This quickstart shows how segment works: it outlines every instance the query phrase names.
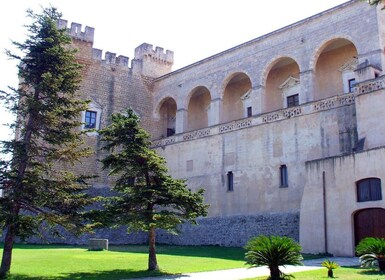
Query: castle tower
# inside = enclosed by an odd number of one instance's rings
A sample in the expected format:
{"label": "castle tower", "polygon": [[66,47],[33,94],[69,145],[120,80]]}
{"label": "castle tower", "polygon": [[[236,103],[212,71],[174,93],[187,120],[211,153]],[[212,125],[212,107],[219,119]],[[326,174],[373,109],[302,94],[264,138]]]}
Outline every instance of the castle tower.
{"label": "castle tower", "polygon": [[156,47],[154,51],[152,44],[143,43],[135,49],[135,56],[132,62],[132,66],[133,72],[139,74],[153,78],[155,78],[166,74],[172,71],[172,66],[174,61],[173,56],[174,55],[172,51],[167,50],[164,53],[164,49],[160,47]]}

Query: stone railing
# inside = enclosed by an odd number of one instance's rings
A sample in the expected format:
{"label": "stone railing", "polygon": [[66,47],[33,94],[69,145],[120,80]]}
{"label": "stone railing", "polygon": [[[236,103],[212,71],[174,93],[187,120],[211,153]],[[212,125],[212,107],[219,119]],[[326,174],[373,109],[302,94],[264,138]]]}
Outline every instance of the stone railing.
{"label": "stone railing", "polygon": [[351,94],[341,95],[343,96],[337,96],[316,102],[312,104],[312,108],[314,112],[326,110],[345,105],[347,105],[351,104],[355,102],[355,96],[352,92]]}
{"label": "stone railing", "polygon": [[294,107],[289,109],[285,109],[271,113],[266,114],[262,116],[262,121],[263,123],[272,122],[284,119],[292,118],[293,117],[300,116],[302,113],[302,107],[298,106],[299,107]]}
{"label": "stone railing", "polygon": [[236,121],[222,125],[219,126],[219,133],[224,133],[242,128],[248,127],[252,125],[252,120],[253,119],[249,118],[247,119]]}
{"label": "stone railing", "polygon": [[368,93],[374,91],[378,90],[383,89],[385,88],[385,75],[381,77],[374,80],[371,80],[359,83],[355,88],[355,93],[360,94]]}
{"label": "stone railing", "polygon": [[207,136],[211,135],[210,134],[210,128],[206,128],[206,129],[197,130],[183,134],[183,141],[190,140]]}
{"label": "stone railing", "polygon": [[[317,112],[327,110],[352,104],[355,102],[355,93],[345,94],[346,95],[336,96],[290,108],[283,109],[276,111],[247,118],[205,128],[180,134],[177,134],[170,137],[153,141],[152,147],[156,148],[180,142],[193,140],[215,135],[226,133],[254,126],[292,118]],[[383,82],[381,85],[385,86]]]}

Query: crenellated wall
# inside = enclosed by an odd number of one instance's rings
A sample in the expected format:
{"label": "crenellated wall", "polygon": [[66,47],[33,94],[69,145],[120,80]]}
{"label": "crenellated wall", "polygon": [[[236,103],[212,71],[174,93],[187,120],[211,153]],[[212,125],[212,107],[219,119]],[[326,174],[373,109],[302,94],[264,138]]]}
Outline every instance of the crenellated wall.
{"label": "crenellated wall", "polygon": [[152,44],[143,43],[135,49],[135,56],[132,62],[132,68],[134,73],[138,73],[145,76],[156,78],[171,72],[174,60],[173,56],[173,52],[169,50],[164,51],[164,49],[160,47],[156,47],[154,51]]}
{"label": "crenellated wall", "polygon": [[57,23],[59,29],[67,29],[70,36],[79,40],[90,42],[94,43],[94,33],[95,29],[91,27],[87,26],[85,27],[85,31],[82,31],[82,24],[76,23],[75,22],[71,23],[70,28],[67,28],[68,21],[63,19],[59,19]]}

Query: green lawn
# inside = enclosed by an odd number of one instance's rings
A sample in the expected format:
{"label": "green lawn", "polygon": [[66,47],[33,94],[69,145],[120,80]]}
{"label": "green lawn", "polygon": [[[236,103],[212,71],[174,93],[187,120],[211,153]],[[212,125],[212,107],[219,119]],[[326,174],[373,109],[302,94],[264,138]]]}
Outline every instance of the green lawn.
{"label": "green lawn", "polygon": [[150,273],[146,271],[148,258],[146,246],[110,246],[110,251],[88,251],[86,248],[66,246],[17,245],[14,250],[13,255],[13,261],[11,271],[12,279],[96,279],[109,279],[108,280],[151,276],[165,274],[174,274],[186,272],[194,272],[234,268],[245,267],[244,252],[243,248],[227,248],[211,246],[192,247],[178,246],[157,246],[158,263],[162,272]]}
{"label": "green lawn", "polygon": [[[191,247],[187,246],[157,246],[158,262],[162,272],[146,272],[148,259],[147,252],[147,246],[110,246],[110,251],[89,251],[85,248],[61,245],[17,245],[14,250],[13,261],[11,272],[11,279],[23,279],[43,280],[64,279],[105,280],[124,279],[151,276],[215,270],[246,267],[244,259],[244,250],[240,248],[229,248],[210,246]],[[333,271],[336,279],[347,279],[356,280],[360,279],[385,280],[385,275],[381,275],[377,271],[365,269],[341,267]],[[295,279],[302,280],[328,279],[326,269],[294,273]],[[306,259],[321,256],[311,256],[305,255]],[[253,278],[261,280],[268,277]]]}
{"label": "green lawn", "polygon": [[[381,274],[377,271],[372,269],[363,269],[356,267],[340,267],[334,270],[334,279],[347,280],[385,280],[385,274]],[[305,280],[332,279],[327,277],[327,268],[322,269],[302,272],[295,273],[291,274],[295,277],[293,280]],[[266,277],[260,277],[249,279],[247,280],[265,280],[268,278]]]}

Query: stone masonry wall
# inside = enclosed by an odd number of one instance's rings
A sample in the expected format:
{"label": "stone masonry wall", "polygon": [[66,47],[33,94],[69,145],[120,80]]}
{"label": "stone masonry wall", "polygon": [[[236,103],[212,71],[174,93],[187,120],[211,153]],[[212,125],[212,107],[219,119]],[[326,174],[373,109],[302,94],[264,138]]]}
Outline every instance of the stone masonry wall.
{"label": "stone masonry wall", "polygon": [[[226,217],[204,218],[198,219],[198,225],[184,224],[179,228],[181,232],[177,235],[171,234],[163,230],[158,230],[157,235],[157,244],[178,245],[190,246],[211,245],[227,247],[241,247],[246,245],[247,241],[253,237],[261,235],[270,235],[287,236],[299,242],[299,212],[287,212],[285,213],[267,213],[256,215],[245,215]],[[36,237],[28,239],[28,243],[34,243],[38,244],[45,243],[52,243],[82,245],[87,245],[90,238],[97,238],[108,239],[110,245],[137,244],[147,244],[147,233],[141,232],[137,232],[127,233],[127,227],[121,227],[114,229],[104,229],[98,230],[93,234],[85,234],[79,237],[76,237],[68,233],[62,232],[63,238],[46,237],[42,239]]]}
{"label": "stone masonry wall", "polygon": [[262,213],[254,215],[243,215],[224,217],[220,217],[204,218],[198,219],[198,225],[185,224],[180,227],[181,234],[177,235],[172,235],[163,231],[159,231],[157,237],[158,243],[178,245],[216,245],[230,247],[240,247],[245,245],[250,238],[260,235],[270,235],[287,236],[299,241],[299,212],[282,212],[280,213]]}
{"label": "stone masonry wall", "polygon": [[[287,236],[299,241],[299,212],[295,211],[289,212],[281,212],[261,213],[253,215],[240,215],[224,217],[218,217],[200,218],[197,220],[198,224],[194,225],[188,223],[183,224],[179,227],[180,235],[174,235],[162,230],[158,230],[157,239],[157,244],[182,245],[213,245],[229,247],[240,247],[245,245],[250,238],[260,235],[272,235]],[[58,243],[80,245],[84,245],[88,244],[90,238],[99,238],[108,239],[110,244],[147,244],[147,233],[137,232],[127,233],[127,228],[122,226],[118,228],[108,228],[96,230],[95,233],[87,234],[77,237],[63,230],[59,230],[64,237],[53,237],[47,234],[42,238],[34,237],[27,240],[30,243]],[[107,188],[95,188],[90,191],[94,195],[99,195],[108,196],[111,191]]]}
{"label": "stone masonry wall", "polygon": [[[141,120],[141,124],[147,131],[151,131],[153,124],[148,113],[152,111],[152,97],[148,87],[148,78],[133,73],[132,69],[128,67],[128,57],[126,63],[121,63],[121,57],[116,58],[115,54],[108,52],[104,53],[106,58],[102,59],[102,50],[92,49],[92,42],[79,40],[75,37],[73,40],[74,47],[78,50],[76,58],[82,65],[82,81],[79,91],[80,97],[90,101],[89,110],[99,110],[97,118],[100,119],[100,126],[96,129],[102,129],[109,125],[111,114],[119,112],[123,113],[127,108],[132,108]],[[77,172],[84,174],[89,174],[99,176],[91,182],[96,186],[112,185],[112,181],[108,177],[106,172],[102,171],[100,160],[106,156],[105,152],[101,151],[103,144],[100,140],[100,135],[96,132],[85,135],[85,143],[92,149],[93,153],[90,157],[83,160],[76,168]]]}

